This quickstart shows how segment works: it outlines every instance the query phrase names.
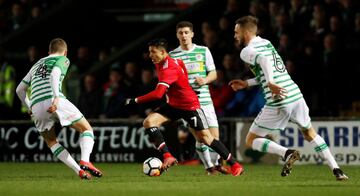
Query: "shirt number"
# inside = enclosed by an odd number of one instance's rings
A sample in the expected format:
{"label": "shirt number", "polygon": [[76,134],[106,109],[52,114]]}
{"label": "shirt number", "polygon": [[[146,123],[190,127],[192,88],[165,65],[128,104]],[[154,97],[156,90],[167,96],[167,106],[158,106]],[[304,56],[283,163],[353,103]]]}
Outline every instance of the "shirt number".
{"label": "shirt number", "polygon": [[196,116],[192,116],[194,117],[191,117],[191,119],[194,123],[194,127],[197,127],[197,120]]}

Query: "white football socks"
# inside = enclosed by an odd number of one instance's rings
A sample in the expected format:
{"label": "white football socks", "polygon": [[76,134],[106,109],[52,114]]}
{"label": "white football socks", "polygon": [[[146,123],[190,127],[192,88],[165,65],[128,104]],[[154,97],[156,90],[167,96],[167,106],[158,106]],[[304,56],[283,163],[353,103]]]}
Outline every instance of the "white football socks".
{"label": "white football socks", "polygon": [[90,162],[90,155],[92,151],[94,144],[94,138],[93,131],[91,130],[87,130],[80,134],[79,144],[80,142],[81,154],[81,160],[86,162]]}
{"label": "white football socks", "polygon": [[329,149],[326,143],[322,137],[318,135],[315,136],[315,137],[310,143],[314,148],[315,151],[319,153],[322,157],[326,159],[329,166],[332,170],[335,168],[339,168],[339,167]]}
{"label": "white football socks", "polygon": [[52,152],[55,156],[69,167],[74,170],[77,175],[81,169],[77,163],[71,156],[69,153],[61,144],[57,143],[50,147]]}
{"label": "white football socks", "polygon": [[211,162],[216,166],[220,165],[219,161],[220,157],[220,155],[215,151],[211,148],[209,146],[209,151],[211,159]]}
{"label": "white football socks", "polygon": [[252,147],[255,150],[259,150],[257,151],[263,152],[277,154],[282,157],[284,157],[286,152],[288,149],[268,139],[264,138],[257,138],[253,140]]}
{"label": "white football socks", "polygon": [[209,147],[206,145],[197,141],[196,142],[196,151],[198,154],[200,159],[204,165],[205,169],[207,169],[213,167],[214,167],[214,165],[211,160],[210,152],[209,151]]}

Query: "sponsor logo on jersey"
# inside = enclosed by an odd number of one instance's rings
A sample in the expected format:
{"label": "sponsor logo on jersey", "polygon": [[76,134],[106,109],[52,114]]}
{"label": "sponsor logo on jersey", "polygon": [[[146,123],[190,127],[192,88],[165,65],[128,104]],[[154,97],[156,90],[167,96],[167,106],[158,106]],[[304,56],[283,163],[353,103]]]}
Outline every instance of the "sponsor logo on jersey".
{"label": "sponsor logo on jersey", "polygon": [[186,64],[186,68],[188,72],[188,73],[199,72],[204,70],[204,68],[203,63],[199,63],[201,62],[197,63],[188,63]]}

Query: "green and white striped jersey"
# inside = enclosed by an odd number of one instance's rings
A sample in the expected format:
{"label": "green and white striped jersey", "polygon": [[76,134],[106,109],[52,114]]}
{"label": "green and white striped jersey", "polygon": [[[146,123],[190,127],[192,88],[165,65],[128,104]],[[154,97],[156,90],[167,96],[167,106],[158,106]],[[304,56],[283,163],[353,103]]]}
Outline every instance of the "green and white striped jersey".
{"label": "green and white striped jersey", "polygon": [[[244,62],[248,63],[257,80],[260,84],[263,90],[264,95],[266,100],[266,105],[273,107],[282,107],[288,104],[296,101],[302,98],[303,96],[298,86],[294,82],[289,75],[281,58],[271,43],[271,42],[258,36],[251,40],[247,46],[240,52],[240,57]],[[276,84],[286,89],[287,93],[287,97],[284,99],[275,99],[275,100],[271,97],[271,93],[266,81],[264,73],[258,61],[259,57],[263,57],[267,58],[268,62],[272,62],[273,79]]]}
{"label": "green and white striped jersey", "polygon": [[53,94],[52,89],[50,85],[50,75],[54,67],[59,67],[61,71],[60,82],[59,80],[60,97],[65,97],[61,91],[62,82],[67,72],[70,63],[68,58],[64,56],[49,55],[49,56],[43,58],[36,62],[22,81],[31,87],[30,102],[30,107],[39,102],[44,100],[54,98]]}
{"label": "green and white striped jersey", "polygon": [[173,58],[181,59],[184,63],[187,69],[189,82],[193,89],[195,91],[198,93],[198,97],[201,105],[205,105],[212,104],[212,100],[210,94],[208,85],[204,85],[200,87],[195,81],[195,77],[201,77],[205,78],[207,75],[207,73],[216,69],[214,63],[213,58],[208,48],[204,46],[199,46],[193,43],[193,48],[189,50],[183,50],[180,46],[172,51],[169,52],[170,56]]}

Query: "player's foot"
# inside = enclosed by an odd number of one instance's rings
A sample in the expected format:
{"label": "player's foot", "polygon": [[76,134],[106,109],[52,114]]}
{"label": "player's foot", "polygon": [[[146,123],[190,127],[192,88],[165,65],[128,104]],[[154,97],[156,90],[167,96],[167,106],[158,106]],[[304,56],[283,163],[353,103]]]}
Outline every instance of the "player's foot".
{"label": "player's foot", "polygon": [[209,175],[218,175],[218,172],[215,167],[211,167],[206,169],[206,174]]}
{"label": "player's foot", "polygon": [[346,176],[340,168],[337,168],[333,169],[333,174],[335,175],[336,179],[336,180],[341,181],[348,180],[349,178],[350,177]]}
{"label": "player's foot", "polygon": [[228,168],[224,166],[220,165],[216,165],[218,166],[215,166],[215,169],[219,172],[225,175],[231,174],[230,168]]}
{"label": "player's foot", "polygon": [[237,176],[241,175],[244,171],[244,169],[242,165],[236,162],[231,166],[231,173],[233,176]]}
{"label": "player's foot", "polygon": [[81,179],[90,180],[91,180],[92,176],[90,174],[83,170],[80,170],[79,172],[79,176]]}
{"label": "player's foot", "polygon": [[167,170],[170,167],[177,164],[178,163],[177,159],[173,157],[170,153],[164,153],[163,157],[164,159],[163,158],[163,163],[161,168],[162,172]]}
{"label": "player's foot", "polygon": [[291,172],[292,166],[293,165],[295,161],[299,160],[300,156],[300,155],[299,151],[295,150],[292,150],[290,149],[286,151],[285,158],[285,163],[282,169],[281,176],[286,177],[284,176],[288,176]]}
{"label": "player's foot", "polygon": [[91,175],[98,177],[101,177],[103,175],[101,171],[94,166],[93,165],[91,162],[86,162],[81,160],[79,164],[81,169],[88,171],[92,174]]}

